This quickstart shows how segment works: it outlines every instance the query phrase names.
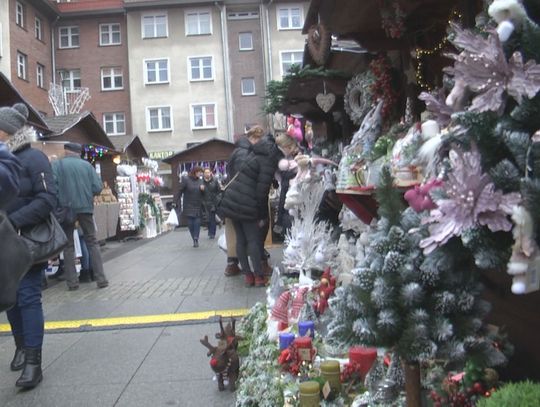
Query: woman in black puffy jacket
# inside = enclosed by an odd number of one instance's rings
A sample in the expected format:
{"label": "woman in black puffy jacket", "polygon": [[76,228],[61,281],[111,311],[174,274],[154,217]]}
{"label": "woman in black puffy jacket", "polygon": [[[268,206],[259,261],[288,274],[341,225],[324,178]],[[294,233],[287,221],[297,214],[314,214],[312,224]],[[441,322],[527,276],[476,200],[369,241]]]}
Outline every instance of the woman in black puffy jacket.
{"label": "woman in black puffy jacket", "polygon": [[[42,152],[31,147],[30,143],[35,140],[35,131],[27,125],[28,109],[24,104],[19,103],[11,107],[0,108],[0,141],[4,141],[9,149],[19,161],[22,167],[20,174],[19,194],[5,207],[8,217],[15,229],[36,225],[48,218],[56,203],[56,191],[51,168],[48,158]],[[16,347],[15,354],[10,366],[12,371],[22,370],[21,376],[16,382],[16,387],[33,388],[42,381],[41,354],[44,332],[44,319],[41,299],[42,279],[42,271],[48,263],[33,264],[21,281],[17,293],[17,302],[15,306],[6,312],[14,338]]]}
{"label": "woman in black puffy jacket", "polygon": [[[253,143],[250,151],[241,162],[235,162],[231,163],[238,175],[225,191],[220,208],[221,214],[233,220],[237,241],[237,253],[245,278],[246,285],[251,286],[255,285],[261,287],[266,285],[266,278],[261,267],[262,255],[260,244],[262,240],[261,229],[269,217],[268,208],[268,194],[280,159],[293,153],[297,149],[296,142],[287,135],[279,135],[275,141],[272,137],[267,137],[258,142]],[[252,271],[247,257],[251,258]]]}

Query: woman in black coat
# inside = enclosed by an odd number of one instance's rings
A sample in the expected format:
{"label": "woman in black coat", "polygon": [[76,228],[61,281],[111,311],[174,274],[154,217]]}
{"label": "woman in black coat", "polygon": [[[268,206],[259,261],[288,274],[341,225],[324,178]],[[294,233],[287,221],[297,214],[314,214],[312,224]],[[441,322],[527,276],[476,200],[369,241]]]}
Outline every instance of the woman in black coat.
{"label": "woman in black coat", "polygon": [[[246,286],[266,286],[266,279],[261,266],[262,256],[261,243],[262,239],[261,232],[262,227],[269,217],[268,208],[268,194],[280,159],[293,153],[296,149],[296,142],[291,138],[285,135],[280,135],[275,142],[271,137],[264,138],[260,141],[252,144],[251,150],[242,162],[233,162],[233,167],[239,174],[225,191],[220,208],[220,213],[233,220],[237,239],[237,254],[245,276]],[[254,268],[252,272],[248,259],[248,255]]]}
{"label": "woman in black coat", "polygon": [[8,202],[16,197],[19,191],[19,177],[20,165],[17,159],[9,151],[4,143],[0,141],[0,209],[3,209]]}
{"label": "woman in black coat", "polygon": [[[42,152],[31,147],[30,143],[35,140],[35,131],[27,125],[28,110],[24,104],[17,104],[12,107],[0,108],[0,140],[5,142],[10,150],[18,159],[22,167],[20,175],[20,190],[18,196],[10,202],[6,209],[9,218],[15,229],[36,225],[47,219],[56,204],[56,189],[50,164],[46,156]],[[47,262],[33,265],[21,280],[17,293],[17,302],[15,306],[7,311],[7,315],[16,346],[15,354],[10,366],[12,371],[22,370],[21,375],[15,385],[24,388],[33,388],[42,381],[41,354],[44,332],[44,319],[41,299],[42,279],[42,270],[47,267]]]}
{"label": "woman in black coat", "polygon": [[208,234],[208,239],[215,239],[217,225],[216,218],[216,212],[217,198],[221,188],[218,181],[215,178],[210,168],[204,168],[203,183],[204,188],[203,195],[203,206],[205,210],[207,218]]}
{"label": "woman in black coat", "polygon": [[203,172],[202,168],[198,166],[194,166],[188,175],[181,178],[179,193],[176,202],[182,213],[187,219],[189,231],[193,240],[193,247],[199,247],[199,240],[201,221],[203,195],[204,187],[202,179]]}

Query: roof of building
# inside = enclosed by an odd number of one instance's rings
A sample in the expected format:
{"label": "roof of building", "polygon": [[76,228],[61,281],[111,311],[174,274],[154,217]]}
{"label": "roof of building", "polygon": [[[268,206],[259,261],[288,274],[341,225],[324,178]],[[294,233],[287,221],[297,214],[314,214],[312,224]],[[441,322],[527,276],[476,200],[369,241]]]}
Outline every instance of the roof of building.
{"label": "roof of building", "polygon": [[[210,144],[222,144],[234,148],[234,143],[221,139],[213,138],[208,140],[207,140],[187,148],[173,155],[162,160],[162,161],[166,163],[171,164],[171,162],[179,160],[183,156],[206,147]],[[229,157],[223,157],[223,159],[227,159]]]}
{"label": "roof of building", "polygon": [[141,149],[143,156],[148,157],[148,154],[143,144],[140,139],[138,135],[126,135],[122,136],[118,136],[110,137],[111,141],[115,147],[115,149],[123,153],[125,153],[129,147],[133,145],[133,146],[137,145],[137,148]]}
{"label": "roof of building", "polygon": [[94,143],[98,144],[111,149],[115,149],[115,147],[93,114],[87,110],[78,114],[74,114],[50,117],[45,118],[46,123],[53,133],[46,138],[52,138],[64,135],[67,131],[80,124],[89,127],[92,135],[95,138]]}
{"label": "roof of building", "polygon": [[28,107],[29,113],[28,120],[33,126],[39,128],[44,133],[51,133],[46,123],[40,113],[28,103],[17,89],[13,85],[7,77],[0,71],[0,105],[7,106],[17,103],[24,103]]}

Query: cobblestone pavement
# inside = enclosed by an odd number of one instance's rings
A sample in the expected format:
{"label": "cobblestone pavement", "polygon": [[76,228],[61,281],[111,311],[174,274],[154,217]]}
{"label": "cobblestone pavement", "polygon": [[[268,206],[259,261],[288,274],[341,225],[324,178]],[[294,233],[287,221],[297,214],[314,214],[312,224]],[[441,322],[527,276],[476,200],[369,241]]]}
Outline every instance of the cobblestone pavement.
{"label": "cobblestone pavement", "polygon": [[[160,315],[179,313],[184,314],[247,308],[264,299],[265,289],[244,287],[242,277],[225,277],[223,273],[226,257],[214,240],[205,239],[201,230],[200,248],[193,248],[187,229],[178,229],[146,242],[135,242],[133,248],[105,262],[105,271],[110,282],[109,288],[99,289],[93,283],[81,284],[79,291],[68,292],[64,282],[52,283],[43,296],[46,322],[127,317],[127,325],[119,328],[46,332],[43,350],[44,381],[34,390],[27,392],[18,391],[13,385],[19,373],[8,370],[14,348],[10,334],[5,332],[7,318],[0,313],[0,327],[5,329],[0,336],[0,406],[18,407],[125,406],[135,407],[158,406],[234,406],[234,395],[229,392],[219,392],[213,380],[205,348],[198,342],[205,334],[211,337],[219,330],[215,321],[197,321],[148,326],[128,325],[131,317],[144,316],[158,320]],[[273,261],[278,261],[281,256],[279,249],[272,249]]]}

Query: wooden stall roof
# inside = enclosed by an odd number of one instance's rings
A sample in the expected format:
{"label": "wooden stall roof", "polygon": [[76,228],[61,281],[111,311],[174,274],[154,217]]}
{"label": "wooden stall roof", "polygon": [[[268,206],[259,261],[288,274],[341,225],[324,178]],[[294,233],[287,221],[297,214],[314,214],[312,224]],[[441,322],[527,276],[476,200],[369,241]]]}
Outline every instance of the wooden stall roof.
{"label": "wooden stall roof", "polygon": [[[218,161],[227,160],[236,146],[232,143],[221,139],[213,138],[190,147],[162,160],[164,163],[171,164],[174,162],[209,161]],[[211,149],[214,155],[210,157],[206,153]]]}
{"label": "wooden stall roof", "polygon": [[461,0],[396,0],[406,15],[404,29],[407,34],[398,39],[389,38],[382,27],[379,0],[312,0],[306,16],[303,32],[306,35],[310,27],[320,21],[326,24],[331,33],[342,39],[352,39],[367,49],[375,51],[408,48],[410,37],[423,32],[428,32],[432,29],[440,30],[446,27],[449,15],[454,8],[465,3]]}
{"label": "wooden stall roof", "polygon": [[29,113],[29,123],[33,126],[39,129],[42,134],[49,134],[51,131],[47,125],[47,124],[39,112],[34,109],[23,97],[4,74],[0,71],[0,106],[10,106],[16,103],[24,103],[28,107]]}
{"label": "wooden stall roof", "polygon": [[110,140],[114,145],[116,150],[120,151],[122,153],[129,153],[138,157],[148,157],[148,153],[140,139],[138,135],[127,135],[123,136],[119,136],[111,137]]}
{"label": "wooden stall roof", "polygon": [[85,111],[78,114],[74,114],[59,116],[45,118],[46,122],[52,133],[45,138],[50,139],[59,138],[65,135],[66,132],[72,128],[79,125],[86,129],[92,136],[92,142],[99,145],[106,147],[111,150],[117,151],[115,147],[101,126],[92,113],[88,111]]}

